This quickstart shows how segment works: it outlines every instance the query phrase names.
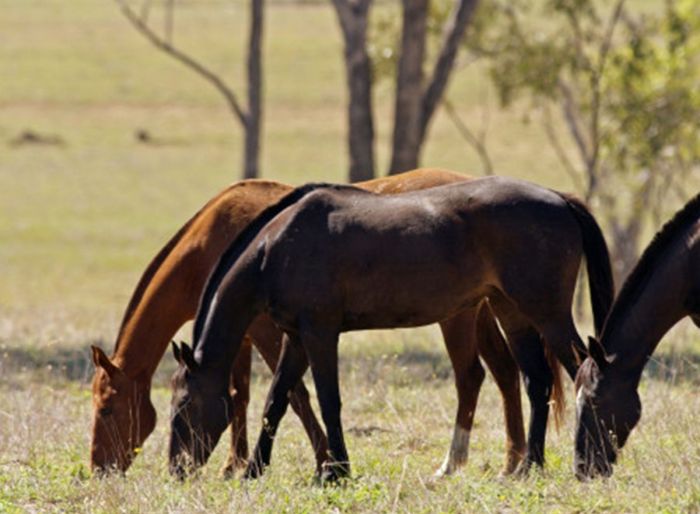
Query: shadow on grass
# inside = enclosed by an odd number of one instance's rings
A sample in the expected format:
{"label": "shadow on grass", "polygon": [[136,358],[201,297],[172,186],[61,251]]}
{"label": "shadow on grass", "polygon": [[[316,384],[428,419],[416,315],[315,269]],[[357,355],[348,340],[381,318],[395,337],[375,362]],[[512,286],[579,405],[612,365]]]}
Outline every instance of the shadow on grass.
{"label": "shadow on grass", "polygon": [[0,346],[0,366],[3,381],[7,381],[12,374],[23,373],[32,373],[81,382],[90,382],[94,369],[90,354],[90,343],[99,345],[101,341],[87,342],[84,347],[56,347],[42,348],[31,346],[24,347],[4,345]]}
{"label": "shadow on grass", "polygon": [[[9,382],[13,374],[29,373],[83,383],[91,382],[94,369],[90,352],[90,345],[94,344],[103,348],[109,347],[101,340],[93,340],[76,347],[25,347],[0,344],[0,381]],[[357,373],[365,375],[367,381],[371,383],[382,381],[398,384],[428,380],[452,380],[452,368],[446,353],[418,348],[410,348],[401,352],[378,356],[357,354],[341,357],[340,363],[341,373]],[[700,386],[700,351],[687,351],[657,354],[651,357],[644,370],[644,378],[671,383],[687,383]],[[167,383],[176,366],[167,351],[154,376],[154,383]],[[271,375],[261,359],[256,355],[253,374]]]}
{"label": "shadow on grass", "polygon": [[649,360],[644,371],[644,377],[649,379],[673,383],[685,383],[695,385],[700,385],[700,354],[696,351],[682,351],[665,354],[657,354],[652,356]]}
{"label": "shadow on grass", "polygon": [[368,383],[386,382],[396,385],[404,385],[409,386],[418,382],[434,380],[452,380],[453,375],[452,368],[446,353],[416,348],[409,348],[399,352],[380,356],[356,354],[351,356],[341,357],[339,364],[342,374],[359,374],[364,376]]}

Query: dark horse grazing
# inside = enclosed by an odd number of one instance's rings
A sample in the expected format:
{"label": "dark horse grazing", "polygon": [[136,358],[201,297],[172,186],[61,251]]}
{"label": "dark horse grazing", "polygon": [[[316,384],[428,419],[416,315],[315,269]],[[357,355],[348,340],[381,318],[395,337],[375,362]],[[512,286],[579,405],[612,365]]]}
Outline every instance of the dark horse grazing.
{"label": "dark horse grazing", "polygon": [[591,338],[589,347],[590,357],[585,360],[576,377],[577,399],[577,427],[575,443],[575,472],[580,479],[591,478],[597,475],[610,476],[618,452],[641,417],[641,403],[637,390],[643,369],[660,340],[669,329],[684,317],[689,316],[700,327],[700,194],[681,210],[659,231],[624,284],[606,322],[600,341]]}
{"label": "dark horse grazing", "polygon": [[[209,275],[226,249],[256,216],[290,192],[292,186],[268,180],[245,180],[233,184],[214,197],[180,228],[152,260],[142,275],[126,309],[113,354],[109,357],[97,347],[92,347],[95,370],[93,381],[93,419],[91,453],[91,466],[98,473],[113,470],[125,471],[155,426],[156,412],[150,400],[151,380],[169,342],[180,326],[195,316],[199,300]],[[468,436],[480,387],[484,378],[484,370],[478,359],[471,361],[462,358],[463,352],[477,344],[480,355],[491,371],[503,396],[507,441],[505,473],[512,473],[525,455],[525,436],[523,427],[518,368],[496,325],[489,308],[485,306],[477,314],[475,309],[466,310],[440,324],[454,370],[458,401],[453,442],[439,474],[452,473],[467,460]],[[231,418],[231,449],[224,473],[228,476],[247,463],[248,453],[246,425],[252,346],[256,347],[273,371],[281,351],[282,333],[267,315],[262,315],[251,324],[233,364],[230,389],[233,395],[233,414]],[[473,179],[468,176],[448,170],[424,168],[356,184],[362,189],[388,195]],[[308,393],[301,380],[290,399],[292,407],[299,415],[312,443],[319,470],[327,457],[326,437],[310,406]],[[555,380],[552,398],[560,409],[561,384]]]}
{"label": "dark horse grazing", "polygon": [[[593,303],[598,321],[606,314],[600,308],[612,295],[609,260],[601,231],[587,210],[576,200],[522,181],[493,177],[392,196],[380,196],[349,186],[310,185],[295,190],[252,222],[221,258],[203,294],[194,327],[195,353],[184,344],[173,351],[181,365],[173,380],[170,455],[171,471],[182,476],[190,465],[204,465],[230,419],[230,400],[227,393],[229,368],[249,323],[264,311],[286,332],[282,353],[265,408],[264,426],[245,476],[256,477],[269,462],[273,438],[288,403],[288,394],[311,365],[329,442],[331,460],[322,477],[331,479],[348,474],[349,466],[341,427],[337,364],[337,345],[340,332],[352,330],[417,326],[442,321],[488,298],[508,335],[527,382],[532,411],[527,462],[542,463],[552,374],[544,356],[540,333],[573,379],[579,352],[585,351],[571,318],[571,300],[582,253],[585,249],[592,289],[602,300]],[[463,359],[472,362],[478,357],[473,346],[463,350]]]}

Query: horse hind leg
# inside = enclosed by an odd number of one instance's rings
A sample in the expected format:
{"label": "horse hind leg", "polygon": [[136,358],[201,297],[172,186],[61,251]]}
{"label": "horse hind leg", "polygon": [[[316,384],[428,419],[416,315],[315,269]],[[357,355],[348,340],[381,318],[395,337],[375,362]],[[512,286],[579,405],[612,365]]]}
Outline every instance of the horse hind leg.
{"label": "horse hind leg", "polygon": [[528,473],[533,464],[540,467],[544,466],[546,432],[549,410],[549,403],[554,381],[554,376],[545,355],[543,343],[540,334],[530,322],[508,301],[498,296],[491,299],[492,305],[504,330],[514,356],[523,376],[527,395],[531,407],[527,443],[527,452],[525,458],[517,468],[516,473],[522,476]]}
{"label": "horse hind leg", "polygon": [[475,326],[476,309],[466,309],[457,315],[440,323],[444,340],[453,368],[458,399],[458,405],[452,440],[443,464],[435,473],[436,478],[453,474],[467,462],[468,456],[470,435],[479,392],[485,376],[485,372],[478,358],[476,341]]}
{"label": "horse hind leg", "polygon": [[520,371],[507,343],[503,337],[496,323],[488,303],[483,302],[479,311],[477,321],[477,342],[479,354],[486,364],[494,378],[502,396],[506,429],[506,460],[502,475],[512,474],[525,456],[527,450],[522,411],[520,387]]}

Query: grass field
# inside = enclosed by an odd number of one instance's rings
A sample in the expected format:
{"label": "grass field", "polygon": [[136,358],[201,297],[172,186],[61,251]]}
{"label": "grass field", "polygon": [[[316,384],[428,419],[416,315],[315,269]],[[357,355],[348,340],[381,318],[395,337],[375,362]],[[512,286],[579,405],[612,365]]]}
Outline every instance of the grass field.
{"label": "grass field", "polygon": [[[422,330],[352,334],[343,338],[341,359],[344,418],[354,475],[345,487],[324,489],[311,485],[312,454],[298,421],[290,415],[283,423],[269,475],[255,483],[223,482],[217,474],[226,452],[222,443],[201,476],[182,485],[169,478],[166,467],[169,355],[158,373],[153,392],[161,421],[126,478],[92,480],[88,468],[91,369],[86,348],[95,341],[110,350],[125,305],[144,266],[169,236],[212,195],[239,176],[241,135],[218,96],[196,77],[150,48],[124,21],[113,2],[101,0],[0,0],[0,512],[148,512],[409,511],[700,512],[700,484],[693,469],[700,464],[700,338],[685,324],[666,337],[648,371],[642,387],[643,421],[631,438],[612,480],[580,485],[571,474],[573,414],[570,407],[566,426],[550,433],[547,470],[522,481],[499,478],[504,442],[500,401],[494,384],[487,379],[478,408],[469,464],[460,475],[435,483],[430,479],[449,443],[455,401],[449,364],[434,326]],[[269,4],[266,31],[266,116],[262,167],[264,177],[295,182],[345,179],[345,95],[340,38],[330,4]],[[475,66],[457,74],[448,94],[464,118],[478,124],[485,103],[491,105],[489,143],[497,171],[565,190],[572,188],[536,123],[522,123],[522,111],[499,112],[481,71]],[[181,2],[176,40],[240,86],[247,11],[243,1]],[[479,160],[441,113],[432,129],[423,164],[479,173]],[[379,168],[386,168],[393,97],[385,84],[376,90]],[[255,435],[269,375],[257,361],[250,417]],[[63,145],[13,145],[9,143],[26,129],[62,138]],[[164,144],[139,145],[133,133],[145,128]],[[581,333],[589,329],[588,320],[580,320]]]}

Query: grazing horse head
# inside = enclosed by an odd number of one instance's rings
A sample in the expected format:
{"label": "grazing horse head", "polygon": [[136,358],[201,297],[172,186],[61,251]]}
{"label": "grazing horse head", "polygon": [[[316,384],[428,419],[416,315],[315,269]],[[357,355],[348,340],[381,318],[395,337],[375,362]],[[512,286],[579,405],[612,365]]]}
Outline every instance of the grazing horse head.
{"label": "grazing horse head", "polygon": [[577,396],[577,421],[574,464],[576,476],[582,480],[600,475],[606,477],[612,475],[612,465],[616,462],[618,450],[623,447],[630,433],[641,417],[641,403],[637,390],[637,381],[616,369],[614,356],[608,356],[603,347],[596,339],[590,338],[589,356],[583,363],[578,371],[575,381]]}
{"label": "grazing horse head", "polygon": [[94,412],[91,454],[91,468],[99,474],[115,471],[125,472],[145,440],[155,427],[156,419],[156,412],[150,400],[150,379],[146,377],[130,377],[110,360],[100,348],[92,346],[92,358],[95,365],[95,372],[92,385],[92,393]]}
{"label": "grazing horse head", "polygon": [[169,446],[169,469],[171,474],[182,479],[189,472],[205,464],[223,432],[229,424],[233,415],[232,399],[227,388],[221,388],[220,383],[209,374],[204,372],[196,361],[191,348],[184,343],[179,347],[173,342],[172,349],[179,366],[172,378],[173,395],[171,405],[171,434]]}

